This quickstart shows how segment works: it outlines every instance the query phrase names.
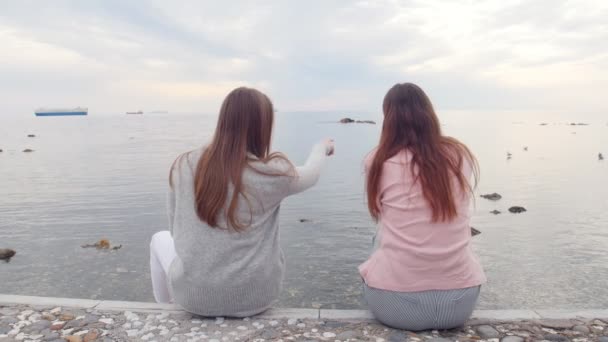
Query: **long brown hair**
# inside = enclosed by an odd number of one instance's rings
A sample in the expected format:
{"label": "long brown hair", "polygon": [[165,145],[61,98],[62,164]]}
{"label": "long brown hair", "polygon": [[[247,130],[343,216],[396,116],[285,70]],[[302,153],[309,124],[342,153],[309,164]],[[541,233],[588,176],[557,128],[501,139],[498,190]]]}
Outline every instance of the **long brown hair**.
{"label": "long brown hair", "polygon": [[406,150],[412,155],[411,164],[411,172],[421,184],[424,197],[432,209],[432,221],[451,221],[458,215],[454,196],[455,190],[451,181],[452,175],[456,176],[460,190],[472,192],[473,188],[462,171],[463,158],[467,158],[472,167],[476,186],[479,174],[478,164],[474,156],[466,146],[454,138],[442,135],[440,123],[430,100],[421,88],[411,83],[395,84],[385,96],[383,103],[384,120],[380,141],[368,171],[366,186],[369,213],[377,221],[380,215],[379,198],[379,186],[384,162],[401,151]]}
{"label": "long brown hair", "polygon": [[[274,111],[272,103],[266,95],[255,89],[240,87],[231,91],[223,101],[220,111],[216,129],[212,141],[203,152],[197,164],[194,177],[195,209],[199,218],[213,228],[219,228],[218,221],[220,213],[224,213],[228,227],[237,231],[245,230],[251,223],[239,222],[237,217],[238,201],[240,195],[250,204],[242,182],[242,175],[245,168],[250,167],[257,172],[268,175],[287,175],[287,173],[264,171],[255,168],[249,164],[250,159],[248,152],[264,163],[274,159],[281,159],[291,165],[287,159],[281,153],[270,153],[271,138],[274,118]],[[229,195],[229,186],[232,186],[232,193]],[[172,185],[172,177],[170,173],[170,182]],[[178,158],[175,163],[180,163]]]}

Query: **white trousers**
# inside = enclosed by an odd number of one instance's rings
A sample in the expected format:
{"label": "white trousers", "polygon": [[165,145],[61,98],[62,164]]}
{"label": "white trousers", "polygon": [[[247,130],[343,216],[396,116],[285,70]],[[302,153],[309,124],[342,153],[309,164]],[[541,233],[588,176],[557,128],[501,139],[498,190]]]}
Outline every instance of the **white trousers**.
{"label": "white trousers", "polygon": [[154,234],[152,237],[150,245],[150,267],[154,298],[159,303],[172,303],[173,301],[170,285],[168,277],[169,268],[176,256],[175,248],[173,239],[169,231],[161,231]]}

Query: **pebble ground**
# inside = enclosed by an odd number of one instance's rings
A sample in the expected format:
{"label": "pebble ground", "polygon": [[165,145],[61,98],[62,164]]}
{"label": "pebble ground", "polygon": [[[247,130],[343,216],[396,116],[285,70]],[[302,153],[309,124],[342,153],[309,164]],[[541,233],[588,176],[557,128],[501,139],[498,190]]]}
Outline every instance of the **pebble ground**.
{"label": "pebble ground", "polygon": [[126,311],[105,312],[93,309],[81,309],[58,307],[37,307],[22,305],[0,306],[0,342],[11,341],[51,341],[55,342],[126,341],[222,342],[227,341],[330,341],[334,342],[363,341],[391,342],[402,341],[434,342],[465,341],[517,342],[532,341],[591,341],[608,342],[608,321],[599,319],[571,320],[508,321],[471,320],[466,327],[444,331],[411,332],[392,329],[374,322],[335,320],[287,319],[258,319],[254,317],[242,319],[204,318],[185,313],[142,313]]}

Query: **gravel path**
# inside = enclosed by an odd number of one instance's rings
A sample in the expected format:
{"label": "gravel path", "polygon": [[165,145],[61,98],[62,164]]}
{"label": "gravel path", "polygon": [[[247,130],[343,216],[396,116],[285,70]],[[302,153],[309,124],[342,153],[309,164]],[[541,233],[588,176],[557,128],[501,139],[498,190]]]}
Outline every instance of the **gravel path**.
{"label": "gravel path", "polygon": [[78,342],[101,341],[173,341],[177,342],[202,341],[212,342],[235,341],[376,341],[380,342],[413,341],[443,342],[452,341],[478,341],[509,342],[538,341],[593,341],[608,342],[608,321],[599,319],[567,320],[512,321],[505,322],[482,320],[472,320],[467,327],[446,331],[431,331],[416,333],[391,329],[374,322],[300,319],[258,319],[254,317],[245,319],[203,318],[184,313],[145,313],[125,311],[106,312],[93,309],[80,309],[60,307],[35,307],[24,305],[0,306],[0,342],[11,341],[61,341]]}

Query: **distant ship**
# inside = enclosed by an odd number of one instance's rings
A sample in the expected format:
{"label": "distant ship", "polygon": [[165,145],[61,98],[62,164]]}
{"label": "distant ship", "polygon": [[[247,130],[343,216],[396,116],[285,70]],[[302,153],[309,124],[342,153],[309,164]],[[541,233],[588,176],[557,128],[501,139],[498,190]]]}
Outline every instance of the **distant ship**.
{"label": "distant ship", "polygon": [[35,113],[36,116],[80,116],[88,114],[88,108],[78,107],[74,108],[41,108],[36,110]]}
{"label": "distant ship", "polygon": [[140,115],[144,114],[143,111],[140,110],[136,112],[126,112],[126,114],[135,114]]}

